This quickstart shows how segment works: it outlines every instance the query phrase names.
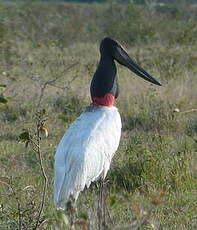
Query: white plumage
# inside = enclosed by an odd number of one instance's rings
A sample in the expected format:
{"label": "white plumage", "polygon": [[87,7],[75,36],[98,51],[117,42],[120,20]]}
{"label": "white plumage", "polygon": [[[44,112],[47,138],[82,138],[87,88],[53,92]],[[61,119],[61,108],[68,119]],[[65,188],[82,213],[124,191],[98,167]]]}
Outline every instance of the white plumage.
{"label": "white plumage", "polygon": [[55,156],[55,180],[54,187],[55,185],[54,201],[57,207],[63,209],[64,209],[68,200],[72,197],[75,201],[78,197],[79,193],[83,190],[86,185],[88,188],[92,181],[96,181],[100,178],[104,179],[109,169],[112,158],[118,147],[121,133],[121,119],[117,108],[113,106],[109,107],[105,106],[97,106],[89,105],[84,111],[70,126],[64,135],[57,149]]}

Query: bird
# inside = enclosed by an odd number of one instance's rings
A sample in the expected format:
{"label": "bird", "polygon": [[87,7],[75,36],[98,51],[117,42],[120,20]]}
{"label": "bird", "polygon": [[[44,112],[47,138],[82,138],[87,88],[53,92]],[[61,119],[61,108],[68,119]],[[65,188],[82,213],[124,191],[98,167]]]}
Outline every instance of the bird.
{"label": "bird", "polygon": [[65,210],[68,202],[72,200],[75,203],[81,191],[83,191],[85,187],[89,187],[91,183],[100,180],[104,181],[108,172],[113,157],[119,145],[121,134],[121,119],[118,110],[114,105],[119,95],[119,91],[116,62],[126,67],[140,77],[156,85],[161,86],[161,84],[134,61],[129,55],[125,48],[117,41],[109,37],[104,37],[100,43],[100,60],[91,82],[90,86],[91,104],[87,106],[81,114],[69,127],[62,138],[56,150],[54,168],[54,203],[57,208]]}

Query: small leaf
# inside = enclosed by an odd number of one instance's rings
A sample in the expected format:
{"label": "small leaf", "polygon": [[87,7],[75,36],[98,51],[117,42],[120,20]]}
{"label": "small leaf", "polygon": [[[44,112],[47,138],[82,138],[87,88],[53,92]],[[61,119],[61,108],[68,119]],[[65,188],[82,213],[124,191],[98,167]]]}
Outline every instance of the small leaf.
{"label": "small leaf", "polygon": [[6,104],[8,101],[3,95],[0,95],[0,103]]}
{"label": "small leaf", "polygon": [[[23,142],[28,142],[29,142],[31,138],[30,134],[28,130],[24,130],[19,136],[19,140]],[[29,145],[27,143],[25,144]]]}
{"label": "small leaf", "polygon": [[25,144],[26,149],[27,148],[29,144],[29,141],[26,141]]}
{"label": "small leaf", "polygon": [[42,109],[41,112],[43,115],[46,114],[46,109]]}
{"label": "small leaf", "polygon": [[8,87],[4,84],[0,84],[0,87],[4,88]]}
{"label": "small leaf", "polygon": [[25,147],[27,148],[32,138],[29,131],[25,129],[23,129],[23,132],[19,135],[18,139],[20,140],[18,141],[25,142]]}

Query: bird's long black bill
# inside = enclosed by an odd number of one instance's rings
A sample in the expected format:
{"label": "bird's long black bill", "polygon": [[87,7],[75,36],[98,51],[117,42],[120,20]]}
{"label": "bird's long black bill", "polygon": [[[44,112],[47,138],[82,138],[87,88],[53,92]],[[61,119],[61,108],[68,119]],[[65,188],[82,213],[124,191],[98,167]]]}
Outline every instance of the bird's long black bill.
{"label": "bird's long black bill", "polygon": [[133,72],[144,79],[154,84],[161,86],[161,84],[154,78],[149,74],[141,67],[137,64],[131,59],[132,60],[129,60],[128,64],[128,68]]}
{"label": "bird's long black bill", "polygon": [[131,59],[124,49],[122,47],[118,47],[117,50],[115,57],[116,60],[121,64],[127,67],[128,68],[137,75],[146,80],[154,84],[161,86],[161,84],[154,78],[149,74],[141,67]]}

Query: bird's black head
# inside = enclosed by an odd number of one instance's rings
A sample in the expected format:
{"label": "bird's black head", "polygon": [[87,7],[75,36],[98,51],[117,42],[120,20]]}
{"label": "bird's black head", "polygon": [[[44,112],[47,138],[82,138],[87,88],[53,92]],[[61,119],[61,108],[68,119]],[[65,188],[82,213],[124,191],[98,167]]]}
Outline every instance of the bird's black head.
{"label": "bird's black head", "polygon": [[116,66],[114,60],[115,60],[120,64],[126,67],[139,76],[147,81],[160,86],[161,84],[149,74],[141,67],[134,61],[131,58],[128,54],[126,50],[116,41],[108,37],[106,37],[101,41],[100,48],[101,58],[99,64],[92,80],[91,87],[91,94],[92,98],[97,97],[103,97],[107,94],[111,94],[116,98],[118,95],[118,88],[117,75]]}
{"label": "bird's black head", "polygon": [[100,44],[100,51],[101,55],[108,55],[112,57],[114,57],[115,51],[118,46],[118,43],[114,40],[108,37],[107,37],[103,39]]}
{"label": "bird's black head", "polygon": [[108,55],[112,57],[114,59],[120,64],[128,68],[137,75],[150,82],[157,85],[161,86],[161,84],[149,74],[141,67],[131,59],[126,50],[116,41],[108,37],[106,37],[101,41],[100,48],[101,55]]}

